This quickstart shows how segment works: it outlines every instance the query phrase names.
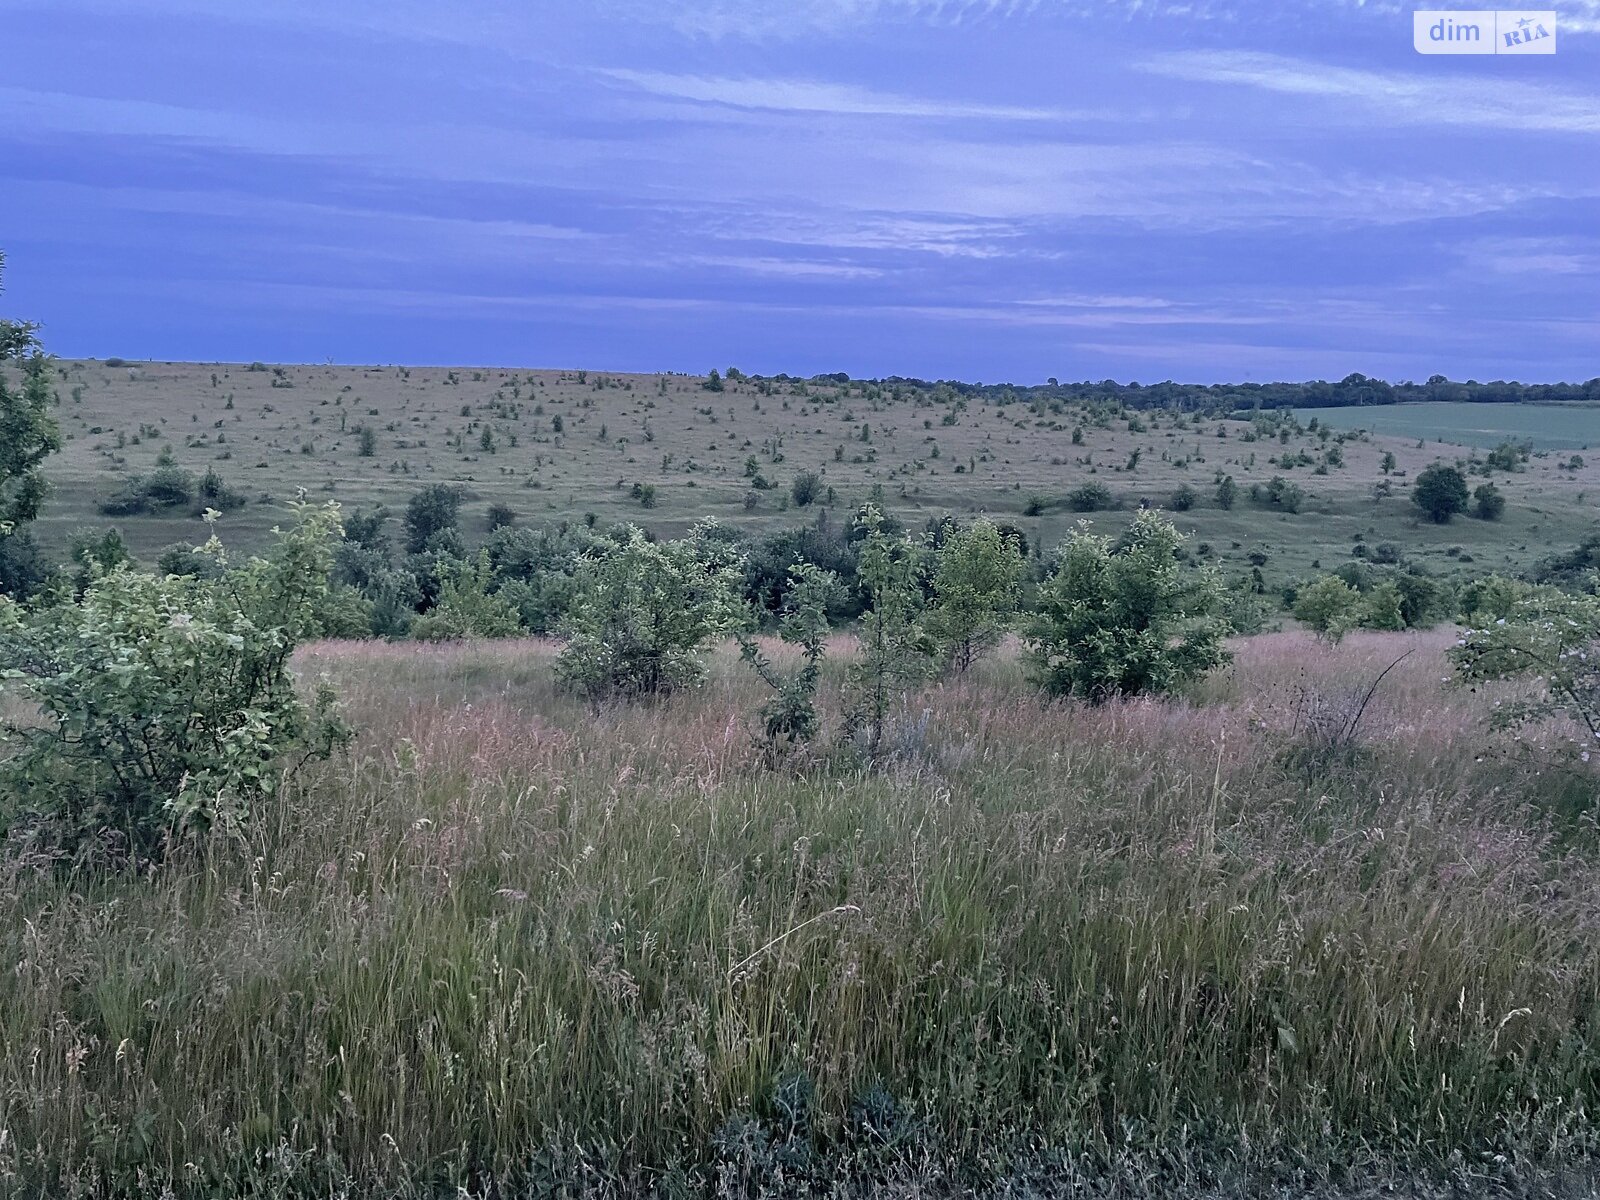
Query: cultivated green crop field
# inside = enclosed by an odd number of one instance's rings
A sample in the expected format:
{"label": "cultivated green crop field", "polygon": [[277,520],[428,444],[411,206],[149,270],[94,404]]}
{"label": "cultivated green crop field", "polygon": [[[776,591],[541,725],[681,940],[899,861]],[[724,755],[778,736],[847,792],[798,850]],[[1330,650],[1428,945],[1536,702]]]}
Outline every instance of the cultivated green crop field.
{"label": "cultivated green crop field", "polygon": [[1364,429],[1386,437],[1445,442],[1490,449],[1504,442],[1526,442],[1543,451],[1584,450],[1600,445],[1600,408],[1586,405],[1434,402],[1428,403],[1346,407],[1300,410],[1297,414],[1303,422],[1314,416],[1341,429]]}
{"label": "cultivated green crop field", "polygon": [[[799,471],[818,471],[828,489],[822,504],[839,521],[869,497],[914,527],[947,513],[1010,520],[1037,545],[1052,546],[1083,517],[1062,501],[1079,484],[1102,482],[1121,507],[1090,518],[1115,531],[1141,503],[1167,507],[1182,486],[1194,490],[1196,506],[1175,516],[1199,557],[1241,575],[1264,555],[1267,579],[1281,582],[1345,562],[1359,538],[1372,546],[1388,543],[1441,575],[1520,570],[1578,541],[1593,524],[1600,499],[1600,458],[1578,470],[1567,469],[1567,454],[1537,454],[1518,471],[1491,476],[1510,502],[1502,522],[1462,518],[1442,527],[1427,523],[1409,501],[1410,477],[1434,460],[1466,461],[1475,449],[1431,440],[1450,425],[1473,431],[1449,410],[1467,409],[1480,427],[1503,405],[1438,405],[1307,412],[1330,424],[1354,410],[1367,425],[1398,416],[1432,422],[1419,449],[1416,432],[1358,437],[1341,444],[1342,464],[1324,465],[1329,444],[1312,431],[1247,441],[1248,425],[1235,420],[1087,412],[1069,403],[1010,403],[903,385],[730,381],[722,392],[707,392],[700,377],[543,370],[436,368],[61,361],[54,383],[65,448],[45,465],[55,490],[36,529],[47,545],[59,549],[77,528],[116,525],[147,562],[169,544],[204,540],[205,525],[191,512],[109,519],[96,506],[132,475],[150,470],[164,447],[196,475],[211,467],[251,500],[219,523],[224,540],[241,549],[260,545],[298,489],[354,507],[383,503],[395,509],[426,483],[455,482],[465,490],[464,530],[481,537],[490,503],[508,503],[525,524],[567,519],[632,520],[670,537],[708,516],[750,532],[817,519],[817,508],[789,508],[788,486]],[[1300,485],[1308,498],[1296,515],[1249,498],[1277,475]],[[1510,414],[1519,422],[1600,422],[1596,411],[1529,407]],[[1230,512],[1214,500],[1218,474],[1233,475],[1241,496]],[[647,509],[631,494],[636,483],[656,488],[656,505]],[[771,489],[756,489],[746,472],[751,459]],[[359,455],[362,427],[373,430],[371,457]],[[1381,470],[1386,452],[1396,457],[1392,474]],[[1027,515],[1033,497],[1046,501],[1037,515]]]}

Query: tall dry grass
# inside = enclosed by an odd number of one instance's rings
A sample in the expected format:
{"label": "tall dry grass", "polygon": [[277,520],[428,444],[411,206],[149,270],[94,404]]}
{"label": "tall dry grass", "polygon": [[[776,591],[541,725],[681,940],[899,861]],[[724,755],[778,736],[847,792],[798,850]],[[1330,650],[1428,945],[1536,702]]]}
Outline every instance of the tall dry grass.
{"label": "tall dry grass", "polygon": [[[552,688],[548,644],[315,646],[301,666],[333,675],[362,734],[352,754],[260,814],[251,829],[139,879],[83,877],[13,860],[0,878],[0,1191],[18,1195],[516,1195],[597,1190],[748,1194],[806,1187],[1051,1194],[1069,1184],[1167,1192],[1216,1184],[1350,1187],[1374,1179],[1468,1180],[1587,1168],[1600,1040],[1600,879],[1590,811],[1596,779],[1527,741],[1518,746],[1484,732],[1488,699],[1444,687],[1443,636],[1358,635],[1334,651],[1294,633],[1243,641],[1234,666],[1188,701],[1044,706],[1006,660],[912,698],[880,771],[822,758],[791,774],[766,771],[751,739],[759,688],[726,651],[699,693],[593,715]],[[1307,694],[1340,704],[1408,646],[1416,651],[1384,681],[1351,747],[1309,766],[1296,753]]]}

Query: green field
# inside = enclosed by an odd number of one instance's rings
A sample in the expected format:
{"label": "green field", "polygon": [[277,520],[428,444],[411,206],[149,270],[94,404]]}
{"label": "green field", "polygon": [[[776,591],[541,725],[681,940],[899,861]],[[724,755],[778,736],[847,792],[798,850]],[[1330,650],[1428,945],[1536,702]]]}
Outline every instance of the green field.
{"label": "green field", "polygon": [[[223,516],[219,532],[235,548],[258,547],[298,490],[352,507],[381,503],[396,511],[426,483],[455,483],[464,489],[463,528],[470,541],[484,535],[489,505],[507,503],[525,525],[565,520],[632,521],[671,537],[709,516],[750,534],[815,520],[821,508],[840,521],[870,498],[915,528],[943,515],[987,515],[1016,524],[1035,545],[1051,548],[1085,516],[1113,532],[1143,503],[1170,508],[1182,487],[1194,492],[1193,508],[1173,514],[1199,556],[1238,576],[1258,562],[1270,582],[1285,582],[1348,560],[1357,541],[1393,547],[1440,575],[1522,570],[1592,530],[1600,497],[1600,456],[1579,470],[1567,470],[1566,456],[1534,456],[1517,471],[1492,476],[1510,502],[1503,521],[1458,520],[1434,527],[1409,503],[1410,477],[1434,460],[1465,461],[1473,449],[1432,441],[1463,407],[1481,422],[1498,405],[1437,405],[1314,412],[1330,425],[1352,410],[1368,423],[1413,412],[1436,421],[1419,449],[1414,431],[1328,442],[1310,430],[1258,437],[1241,421],[1159,412],[1132,413],[998,390],[964,398],[950,389],[897,383],[733,380],[713,393],[700,377],[549,370],[61,361],[53,383],[65,448],[45,465],[55,489],[36,528],[43,543],[59,551],[77,528],[117,526],[147,563],[169,544],[202,540],[207,532],[192,507],[157,516],[107,517],[97,506],[135,475],[150,472],[164,448],[196,475],[213,468],[250,503]],[[1300,485],[1307,499],[1297,514],[1249,499],[1277,475]],[[1118,510],[1083,515],[1063,501],[1086,482],[1109,488]],[[803,471],[817,471],[826,488],[820,506],[791,508],[789,485]],[[1518,407],[1517,418],[1600,424],[1595,411]],[[1241,495],[1231,512],[1215,503],[1218,475],[1233,475]],[[633,497],[635,483],[656,489],[652,508]],[[359,454],[363,427],[373,431],[371,457]],[[769,489],[753,488],[750,461]],[[1333,445],[1343,462],[1324,462]]]}
{"label": "green field", "polygon": [[1505,442],[1526,442],[1543,451],[1584,450],[1600,445],[1600,407],[1581,405],[1433,402],[1427,403],[1304,409],[1296,413],[1303,423],[1315,417],[1340,429],[1363,429],[1382,436],[1492,448]]}

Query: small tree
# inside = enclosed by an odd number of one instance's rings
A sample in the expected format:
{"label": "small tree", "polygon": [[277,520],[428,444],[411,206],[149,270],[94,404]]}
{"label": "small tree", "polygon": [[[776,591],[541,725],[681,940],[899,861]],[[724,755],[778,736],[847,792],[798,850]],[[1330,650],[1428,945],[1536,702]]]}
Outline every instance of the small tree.
{"label": "small tree", "polygon": [[750,636],[740,633],[741,657],[776,694],[760,709],[768,754],[775,756],[786,749],[815,738],[820,726],[815,701],[829,629],[828,612],[841,590],[838,577],[831,571],[806,562],[791,566],[779,634],[784,641],[801,648],[802,667],[788,676],[781,674]]}
{"label": "small tree", "polygon": [[1067,498],[1068,505],[1073,511],[1083,513],[1107,510],[1116,506],[1111,492],[1105,485],[1097,482],[1090,482],[1081,485],[1070,492]]}
{"label": "small tree", "polygon": [[696,539],[652,544],[638,527],[626,526],[619,541],[587,551],[576,568],[570,606],[559,628],[567,643],[557,661],[557,675],[563,684],[597,704],[612,697],[628,699],[667,693],[698,684],[705,674],[701,655],[711,641],[735,629],[743,616],[737,599],[742,581],[738,561]]}
{"label": "small tree", "polygon": [[823,486],[821,477],[817,472],[805,471],[796,475],[791,485],[791,497],[796,507],[805,507],[811,505],[820,494]]}
{"label": "small tree", "polygon": [[1436,462],[1423,470],[1417,478],[1412,495],[1413,502],[1426,513],[1430,520],[1440,524],[1447,523],[1455,514],[1465,511],[1468,506],[1469,494],[1465,478],[1457,467]]}
{"label": "small tree", "polygon": [[1330,644],[1337,644],[1348,633],[1362,625],[1363,605],[1361,594],[1339,577],[1330,575],[1321,578],[1299,589],[1292,609],[1294,616]]}
{"label": "small tree", "polygon": [[214,578],[148,575],[120,567],[90,582],[81,601],[28,614],[0,599],[0,673],[46,720],[0,727],[7,753],[0,760],[0,826],[28,826],[67,848],[95,850],[109,846],[138,860],[157,854],[168,838],[216,826],[233,826],[285,776],[315,757],[325,757],[348,737],[326,687],[304,704],[288,663],[298,644],[322,632],[339,510],[299,505],[296,520],[268,556],[231,568],[215,536],[202,548],[220,567]]}
{"label": "small tree", "polygon": [[429,548],[429,544],[437,535],[457,530],[462,495],[459,488],[444,484],[432,484],[412,496],[408,502],[404,518],[407,551],[421,554]]}
{"label": "small tree", "polygon": [[[49,414],[51,395],[47,374],[49,360],[39,352],[33,324],[0,320],[0,365],[13,360],[23,362],[21,388],[13,388],[0,373],[0,597],[9,594],[21,598],[43,585],[48,574],[25,527],[37,517],[48,489],[40,468],[44,459],[61,448],[60,434]],[[0,253],[0,272],[5,264]]]}
{"label": "small tree", "polygon": [[1024,559],[1015,536],[1008,536],[990,521],[980,521],[953,534],[939,553],[932,584],[934,601],[925,618],[925,626],[948,666],[964,674],[978,658],[993,648],[1014,622],[1020,603]]}
{"label": "small tree", "polygon": [[435,641],[513,637],[522,632],[517,609],[508,599],[493,590],[495,581],[487,550],[480,550],[472,560],[445,559],[436,565],[439,587],[435,606],[412,624],[411,632],[418,640]]}
{"label": "small tree", "polygon": [[1184,537],[1156,510],[1140,511],[1127,533],[1116,544],[1081,525],[1060,550],[1058,565],[1040,589],[1038,612],[1026,635],[1031,678],[1052,696],[1077,696],[1098,704],[1116,695],[1164,694],[1229,660],[1223,641],[1227,626],[1220,616],[1224,591],[1213,570],[1184,568],[1176,557]]}
{"label": "small tree", "polygon": [[888,533],[878,509],[868,504],[855,523],[864,535],[860,544],[857,575],[868,602],[861,624],[861,654],[848,673],[845,701],[847,731],[873,759],[880,755],[891,707],[913,683],[925,677],[928,669],[930,644],[920,623],[924,598],[919,585],[920,553],[907,536]]}
{"label": "small tree", "polygon": [[358,440],[358,456],[366,458],[374,457],[377,445],[377,439],[376,432],[369,426],[364,425],[359,429]]}
{"label": "small tree", "polygon": [[1461,679],[1471,682],[1518,679],[1532,682],[1538,690],[1531,699],[1509,701],[1495,706],[1495,722],[1504,727],[1563,713],[1585,726],[1590,749],[1600,744],[1600,596],[1568,593],[1552,587],[1530,588],[1504,581],[1505,615],[1486,625],[1467,629],[1449,655]]}
{"label": "small tree", "polygon": [[1216,497],[1219,507],[1225,510],[1231,510],[1236,502],[1238,489],[1234,479],[1231,475],[1227,475],[1217,484]]}
{"label": "small tree", "polygon": [[1487,521],[1498,521],[1504,514],[1506,503],[1505,497],[1493,483],[1483,483],[1474,490],[1473,497],[1474,502],[1473,513],[1478,518]]}

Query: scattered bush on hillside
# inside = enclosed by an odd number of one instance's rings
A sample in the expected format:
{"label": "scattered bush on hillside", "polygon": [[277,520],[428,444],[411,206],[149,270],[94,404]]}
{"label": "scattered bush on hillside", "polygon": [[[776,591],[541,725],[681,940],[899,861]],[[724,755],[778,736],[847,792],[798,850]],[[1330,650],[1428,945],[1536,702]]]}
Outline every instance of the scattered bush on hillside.
{"label": "scattered bush on hillside", "polygon": [[1052,696],[1073,696],[1097,703],[1119,695],[1166,694],[1229,660],[1222,641],[1228,629],[1219,616],[1223,589],[1212,570],[1182,567],[1176,555],[1184,539],[1163,515],[1149,509],[1138,514],[1129,530],[1116,543],[1081,526],[1060,549],[1056,567],[1040,588],[1038,612],[1027,633],[1029,671],[1036,683]]}
{"label": "scattered bush on hillside", "polygon": [[1423,470],[1418,476],[1412,492],[1413,503],[1435,523],[1448,523],[1453,516],[1467,510],[1469,495],[1465,478],[1456,467],[1436,462]]}
{"label": "scattered bush on hillside", "polygon": [[313,758],[327,756],[348,737],[325,687],[307,705],[298,694],[288,663],[297,645],[320,632],[333,544],[339,533],[338,508],[298,505],[293,525],[266,556],[232,568],[215,537],[204,548],[224,570],[220,577],[157,576],[120,568],[91,581],[81,601],[29,614],[0,601],[0,676],[46,718],[41,724],[7,724],[0,732],[9,753],[0,763],[0,825],[28,829],[63,850],[141,860],[157,856],[170,839],[216,827],[234,828],[285,777]]}
{"label": "scattered bush on hillside", "polygon": [[1081,485],[1068,493],[1067,500],[1068,505],[1074,512],[1085,513],[1109,510],[1116,507],[1113,495],[1105,485],[1097,482],[1090,482]]}
{"label": "scattered bush on hillside", "polygon": [[1506,506],[1506,500],[1502,492],[1493,483],[1485,483],[1478,486],[1473,493],[1473,515],[1482,520],[1489,521],[1499,520],[1503,516]]}
{"label": "scattered bush on hillside", "polygon": [[594,547],[577,562],[571,604],[558,630],[567,642],[555,665],[561,683],[595,703],[660,695],[698,684],[704,677],[703,653],[713,640],[736,629],[742,616],[737,597],[741,575],[737,561],[706,550],[697,539],[652,543],[638,527],[625,526],[618,541]]}

